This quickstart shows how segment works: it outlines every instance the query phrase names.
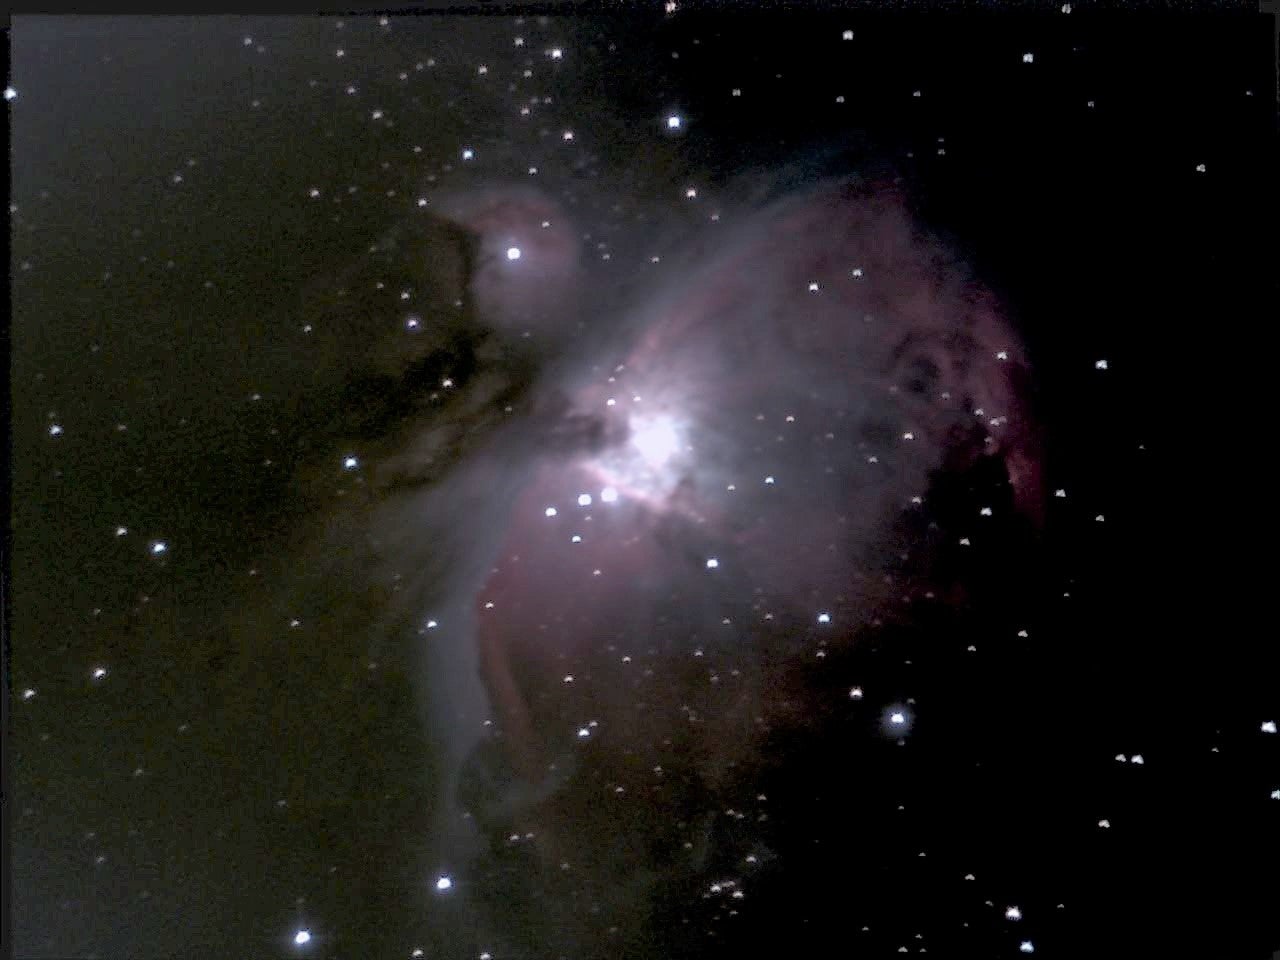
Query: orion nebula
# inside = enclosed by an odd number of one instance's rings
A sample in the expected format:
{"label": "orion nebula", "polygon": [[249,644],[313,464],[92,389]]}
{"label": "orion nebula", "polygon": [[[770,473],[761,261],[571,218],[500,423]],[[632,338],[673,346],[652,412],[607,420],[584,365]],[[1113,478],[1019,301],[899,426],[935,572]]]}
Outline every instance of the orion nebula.
{"label": "orion nebula", "polygon": [[1280,792],[1273,658],[1249,604],[1268,595],[1245,502],[1265,351],[1244,323],[1275,295],[1261,231],[1274,133],[1274,19],[1217,4],[1204,16],[1108,17],[1103,5],[1057,2],[1002,18],[931,4],[780,5],[778,10],[669,3],[387,10],[294,18],[15,18],[5,102],[12,124],[12,530],[0,590],[9,663],[14,950],[24,957],[276,956],[296,960],[702,960],[849,955],[1263,957],[1279,946],[1274,919]]}
{"label": "orion nebula", "polygon": [[[468,342],[474,377],[434,383],[368,468],[376,500],[364,520],[376,554],[404,585],[401,613],[418,621],[426,724],[443,755],[430,869],[454,904],[515,896],[501,877],[515,875],[526,902],[565,902],[547,893],[569,873],[601,900],[592,918],[560,916],[542,933],[546,952],[652,942],[654,888],[705,869],[706,828],[627,820],[629,795],[660,803],[668,791],[708,813],[747,798],[771,730],[805,724],[808,677],[826,655],[854,646],[906,593],[928,589],[922,546],[903,533],[904,518],[926,514],[934,478],[982,463],[1000,463],[1012,508],[1034,523],[1040,512],[1039,459],[1024,350],[992,293],[912,216],[905,192],[891,180],[845,176],[804,184],[685,231],[668,231],[640,283],[619,285],[561,203],[532,189],[495,186],[451,195],[438,211],[457,232],[451,268],[437,249],[434,269],[458,284],[452,334]],[[380,362],[401,367],[387,383],[423,392],[421,370],[448,340],[438,331]],[[505,907],[466,921],[492,939]],[[383,245],[412,260],[414,247],[402,237]]]}

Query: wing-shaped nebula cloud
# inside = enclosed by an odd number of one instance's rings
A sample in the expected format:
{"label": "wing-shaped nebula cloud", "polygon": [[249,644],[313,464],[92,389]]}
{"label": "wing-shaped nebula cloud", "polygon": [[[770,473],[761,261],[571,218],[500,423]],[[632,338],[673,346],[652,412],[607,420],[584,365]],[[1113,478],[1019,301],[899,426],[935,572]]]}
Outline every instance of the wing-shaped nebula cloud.
{"label": "wing-shaped nebula cloud", "polygon": [[[606,260],[588,260],[583,228],[557,199],[523,186],[490,185],[441,197],[430,219],[398,228],[375,249],[383,274],[428,277],[438,306],[428,315],[409,315],[350,377],[340,435],[362,450],[349,464],[365,499],[329,518],[322,540],[361,568],[344,574],[382,585],[370,615],[384,635],[412,634],[420,651],[424,717],[440,785],[426,854],[439,925],[484,946],[517,937],[526,956],[590,955],[612,943],[640,957],[657,942],[662,891],[707,869],[710,815],[748,796],[773,728],[803,723],[812,706],[805,673],[827,652],[849,648],[891,609],[919,545],[903,535],[902,519],[927,504],[932,480],[980,461],[1003,463],[1016,508],[1037,519],[1039,459],[1026,389],[1028,360],[993,295],[911,215],[907,198],[893,182],[849,176],[805,185],[682,232],[637,226],[616,248],[664,250],[640,262],[641,281],[624,290]],[[658,814],[665,804],[681,812],[679,825]],[[363,323],[348,300],[347,322]]]}
{"label": "wing-shaped nebula cloud", "polygon": [[[815,651],[852,643],[887,607],[885,576],[912,546],[896,535],[899,518],[927,495],[933,475],[988,457],[1003,458],[1020,509],[1038,515],[1038,460],[1026,395],[1026,358],[993,298],[943,246],[919,228],[895,185],[848,178],[808,187],[734,219],[710,246],[702,239],[627,303],[603,294],[583,266],[572,221],[552,200],[527,189],[492,189],[453,196],[441,207],[467,233],[466,303],[503,343],[537,338],[541,366],[511,421],[500,425],[421,499],[420,511],[449,515],[467,534],[455,542],[449,624],[423,630],[431,736],[449,740],[450,778],[438,828],[441,873],[467,870],[459,837],[481,831],[499,858],[521,842],[533,851],[523,863],[524,895],[548,897],[567,871],[606,906],[591,921],[559,916],[544,945],[548,952],[630,936],[646,943],[654,886],[666,873],[697,868],[664,848],[684,849],[661,823],[631,822],[623,811],[628,792],[661,801],[652,770],[713,805],[750,786],[743,772],[759,767],[763,731],[805,709],[796,671]],[[401,506],[375,526],[384,544],[415,533]],[[472,861],[472,885],[484,888],[486,873]]]}

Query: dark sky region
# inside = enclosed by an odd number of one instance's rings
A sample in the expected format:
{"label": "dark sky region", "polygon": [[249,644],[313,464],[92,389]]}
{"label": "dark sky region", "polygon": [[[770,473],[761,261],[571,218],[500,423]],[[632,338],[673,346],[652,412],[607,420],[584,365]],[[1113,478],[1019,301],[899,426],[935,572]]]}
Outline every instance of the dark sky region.
{"label": "dark sky region", "polygon": [[11,26],[11,529],[6,580],[8,940],[16,957],[228,957],[567,960],[840,956],[1264,958],[1279,948],[1280,700],[1270,619],[1268,473],[1273,355],[1276,84],[1274,19],[1243,7],[1129,11],[1072,3],[1030,9],[701,9],[681,3],[593,13],[156,18],[16,17]]}

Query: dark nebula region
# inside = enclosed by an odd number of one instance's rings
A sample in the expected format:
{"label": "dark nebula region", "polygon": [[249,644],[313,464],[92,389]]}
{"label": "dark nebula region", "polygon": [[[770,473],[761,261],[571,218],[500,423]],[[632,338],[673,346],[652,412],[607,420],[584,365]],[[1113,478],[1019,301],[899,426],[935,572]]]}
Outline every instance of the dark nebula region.
{"label": "dark nebula region", "polygon": [[[428,734],[441,750],[440,788],[426,867],[435,935],[533,956],[676,955],[664,938],[664,893],[707,878],[731,842],[712,833],[718,811],[750,808],[779,730],[820,732],[831,692],[820,672],[896,616],[911,596],[964,602],[963,579],[939,573],[935,548],[944,538],[930,499],[945,477],[962,477],[1031,532],[1041,517],[1040,456],[1024,349],[995,295],[911,213],[910,197],[894,179],[845,176],[806,183],[696,228],[651,258],[652,279],[620,293],[561,203],[528,187],[492,187],[442,198],[429,273],[458,290],[456,327],[378,355],[380,390],[412,395],[385,405],[361,475],[375,493],[361,517],[380,576],[394,576],[400,599],[388,605],[413,623],[423,646],[422,691]],[[415,242],[402,232],[381,245],[412,265]],[[473,370],[452,400],[447,371]],[[669,822],[654,811],[678,802],[685,819]],[[455,230],[447,256],[437,236]]]}

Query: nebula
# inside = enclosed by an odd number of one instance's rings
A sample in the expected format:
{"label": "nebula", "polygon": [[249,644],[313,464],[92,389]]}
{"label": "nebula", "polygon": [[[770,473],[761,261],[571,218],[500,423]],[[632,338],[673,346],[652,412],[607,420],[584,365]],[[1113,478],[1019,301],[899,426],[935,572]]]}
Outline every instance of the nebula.
{"label": "nebula", "polygon": [[901,536],[899,519],[926,501],[933,477],[985,460],[1003,463],[1015,507],[1034,521],[1040,510],[1039,457],[1025,352],[995,299],[956,257],[915,222],[897,186],[849,176],[797,190],[720,228],[713,243],[700,236],[637,296],[611,301],[583,264],[571,218],[550,199],[523,188],[451,196],[442,211],[466,232],[471,255],[464,285],[471,309],[501,340],[542,338],[540,367],[512,420],[497,427],[422,501],[468,530],[450,586],[449,629],[425,631],[429,735],[448,743],[449,784],[438,826],[437,870],[467,871],[477,891],[520,843],[532,850],[519,872],[528,902],[551,901],[566,869],[604,905],[590,921],[557,914],[544,951],[608,942],[647,942],[658,878],[700,868],[682,852],[706,846],[628,809],[681,794],[685,806],[726,804],[760,764],[763,733],[804,711],[801,662],[853,642],[889,605],[886,574],[915,548]]}
{"label": "nebula", "polygon": [[[1040,515],[1040,456],[1027,354],[996,297],[912,214],[909,196],[893,180],[845,176],[776,189],[726,188],[718,215],[693,224],[685,211],[636,218],[606,195],[585,214],[550,191],[482,182],[438,197],[426,215],[395,226],[314,312],[317,326],[346,333],[316,368],[342,372],[335,425],[314,438],[317,466],[300,480],[322,529],[299,549],[307,594],[285,598],[292,610],[322,604],[333,630],[368,635],[371,653],[411,646],[436,801],[425,817],[422,888],[438,947],[536,956],[661,955],[664,901],[707,872],[728,847],[713,825],[719,812],[749,804],[780,729],[822,736],[824,668],[898,613],[907,594],[960,595],[934,570],[938,489],[981,468],[995,500],[1033,527]],[[399,304],[400,290],[421,291],[413,312]],[[608,259],[599,256],[602,225],[609,228]]]}

